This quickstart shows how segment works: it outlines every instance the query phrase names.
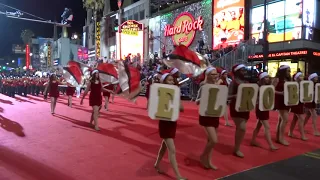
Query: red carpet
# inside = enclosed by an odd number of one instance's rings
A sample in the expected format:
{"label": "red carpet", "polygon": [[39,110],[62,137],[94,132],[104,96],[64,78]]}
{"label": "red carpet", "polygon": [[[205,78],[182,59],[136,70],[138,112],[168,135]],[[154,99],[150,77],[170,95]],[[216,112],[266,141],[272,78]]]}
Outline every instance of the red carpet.
{"label": "red carpet", "polygon": [[[0,180],[106,180],[110,179],[119,180],[126,180],[130,179],[139,180],[159,180],[172,179],[174,175],[166,156],[161,166],[167,171],[168,176],[157,174],[153,168],[153,164],[157,154],[160,142],[157,130],[157,121],[153,121],[148,118],[146,110],[146,100],[142,97],[138,99],[138,106],[119,98],[115,98],[115,104],[110,104],[110,111],[101,113],[100,122],[101,132],[96,132],[89,128],[90,108],[86,99],[84,107],[79,105],[79,99],[74,98],[74,108],[66,107],[66,97],[60,97],[55,116],[50,115],[49,104],[38,97],[23,98],[19,96],[15,99],[0,95]],[[279,146],[280,150],[273,152],[268,151],[262,131],[258,139],[265,149],[250,147],[249,143],[256,120],[253,113],[247,127],[247,133],[242,148],[246,157],[242,159],[232,156],[232,147],[234,140],[234,127],[224,127],[222,118],[218,134],[219,138],[219,143],[214,150],[213,163],[219,167],[219,171],[208,171],[201,168],[199,164],[198,157],[206,142],[205,132],[198,124],[198,115],[197,106],[190,102],[184,102],[185,110],[178,123],[178,130],[176,140],[177,157],[180,167],[181,174],[192,180],[210,180],[225,176],[258,166],[289,158],[300,154],[320,148],[320,138],[316,138],[312,135],[311,122],[307,127],[309,142],[304,142],[297,139],[288,139],[291,144],[290,147]],[[275,135],[277,112],[272,112],[270,121],[273,135]]]}

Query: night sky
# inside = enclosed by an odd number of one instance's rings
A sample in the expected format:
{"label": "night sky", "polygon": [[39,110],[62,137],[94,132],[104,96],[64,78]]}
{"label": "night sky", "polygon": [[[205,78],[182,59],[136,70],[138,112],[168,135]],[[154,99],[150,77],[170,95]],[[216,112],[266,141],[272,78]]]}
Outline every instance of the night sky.
{"label": "night sky", "polygon": [[[30,13],[48,20],[56,20],[60,23],[60,17],[63,12],[65,7],[72,8],[74,15],[72,26],[69,30],[69,35],[75,32],[82,34],[82,29],[86,17],[86,13],[82,5],[82,0],[0,0],[1,3],[11,6],[26,12]],[[21,32],[25,29],[29,29],[33,31],[36,37],[47,37],[51,38],[53,35],[53,25],[27,21],[8,18],[4,15],[0,15],[0,58],[7,55],[10,55],[12,51],[12,44],[21,44],[23,43],[20,37]],[[9,9],[0,5],[0,10],[6,12],[4,11],[9,11],[13,12],[16,10]],[[27,15],[24,15],[25,18],[33,18]]]}

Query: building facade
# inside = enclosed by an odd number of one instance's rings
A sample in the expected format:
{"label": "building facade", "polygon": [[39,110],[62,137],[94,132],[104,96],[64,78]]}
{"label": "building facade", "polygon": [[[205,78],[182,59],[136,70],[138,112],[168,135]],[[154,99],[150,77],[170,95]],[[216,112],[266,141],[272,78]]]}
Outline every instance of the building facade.
{"label": "building facade", "polygon": [[[320,40],[319,36],[320,22],[317,10],[320,5],[318,1],[314,0],[288,0],[272,1],[268,0],[266,6],[267,18],[267,27],[268,31],[267,38],[269,45],[268,63],[266,65],[269,73],[273,76],[275,75],[277,70],[280,65],[289,65],[291,68],[292,74],[298,71],[302,71],[305,74],[309,74],[313,72],[319,72],[320,68],[319,59],[320,46],[319,41]],[[263,58],[263,50],[262,45],[259,44],[259,40],[262,39],[264,26],[263,22],[265,5],[263,0],[252,0],[250,7],[251,14],[250,15],[250,38],[257,44],[255,47],[255,55],[250,56],[249,59],[254,62],[261,62]]]}

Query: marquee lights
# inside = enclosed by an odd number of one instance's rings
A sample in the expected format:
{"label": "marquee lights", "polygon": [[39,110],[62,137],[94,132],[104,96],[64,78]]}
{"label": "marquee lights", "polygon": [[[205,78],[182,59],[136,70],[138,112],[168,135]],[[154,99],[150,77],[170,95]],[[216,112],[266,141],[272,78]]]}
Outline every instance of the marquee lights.
{"label": "marquee lights", "polygon": [[100,48],[101,36],[101,26],[100,22],[97,22],[96,25],[96,42],[95,40],[96,44],[95,43],[96,51],[96,57],[99,58],[100,56],[100,52],[101,48],[100,50],[101,46]]}

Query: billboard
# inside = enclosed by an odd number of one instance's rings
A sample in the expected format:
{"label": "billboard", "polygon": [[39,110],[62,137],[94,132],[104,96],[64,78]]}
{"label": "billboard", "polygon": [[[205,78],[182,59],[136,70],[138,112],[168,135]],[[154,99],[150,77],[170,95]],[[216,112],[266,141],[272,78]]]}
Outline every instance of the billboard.
{"label": "billboard", "polygon": [[129,20],[120,25],[119,31],[116,36],[117,38],[117,59],[126,59],[126,57],[130,57],[130,59],[139,59],[141,63],[143,59],[144,43],[144,29],[143,24],[140,23],[134,20]]}
{"label": "billboard", "polygon": [[[288,40],[303,39],[312,40],[312,27],[315,27],[315,16],[316,0],[283,0],[277,2],[269,3],[266,8],[267,10],[267,18],[268,40],[271,44],[273,42],[290,41]],[[263,24],[264,16],[264,5],[257,7],[253,7],[251,14],[251,36],[258,41],[258,40],[263,38],[264,22]],[[305,25],[305,29],[301,28]]]}
{"label": "billboard", "polygon": [[213,3],[213,49],[224,48],[231,45],[237,45],[240,41],[244,39],[245,16],[244,11],[245,0],[214,0]]}
{"label": "billboard", "polygon": [[[305,26],[305,31],[303,37],[304,39],[309,40],[313,40],[313,28],[318,28],[319,30],[319,25],[316,24],[316,14],[317,4],[316,0],[303,0],[303,6],[302,4],[303,10],[303,12],[301,12],[302,16],[303,25]],[[301,2],[300,3],[301,5]]]}

